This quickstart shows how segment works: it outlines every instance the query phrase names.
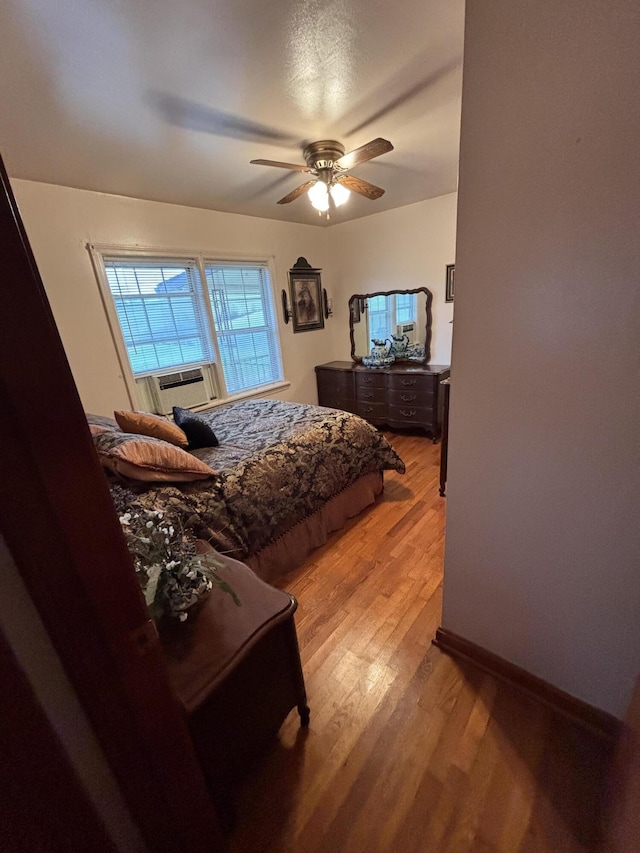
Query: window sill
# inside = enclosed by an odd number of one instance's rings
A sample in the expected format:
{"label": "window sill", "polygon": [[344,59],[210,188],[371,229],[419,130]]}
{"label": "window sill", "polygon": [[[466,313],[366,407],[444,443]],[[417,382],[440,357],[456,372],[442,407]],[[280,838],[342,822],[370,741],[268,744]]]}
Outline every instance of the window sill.
{"label": "window sill", "polygon": [[276,391],[280,391],[290,387],[291,383],[287,381],[280,381],[272,384],[262,386],[259,388],[246,391],[223,398],[212,400],[205,404],[193,408],[192,411],[197,412],[204,411],[215,408],[228,403],[250,398],[261,397],[269,393]]}

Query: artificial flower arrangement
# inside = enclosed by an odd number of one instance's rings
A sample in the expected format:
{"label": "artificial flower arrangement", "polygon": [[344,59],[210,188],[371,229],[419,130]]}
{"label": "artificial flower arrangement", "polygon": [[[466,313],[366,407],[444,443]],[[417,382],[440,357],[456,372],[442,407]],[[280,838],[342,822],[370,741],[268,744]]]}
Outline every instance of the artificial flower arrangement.
{"label": "artificial flower arrangement", "polygon": [[172,522],[160,511],[142,509],[134,512],[129,510],[119,514],[120,522],[147,605],[155,618],[165,615],[183,622],[188,618],[190,608],[203,599],[215,587],[232,596],[236,605],[241,604],[233,589],[218,573],[223,564],[214,554],[197,554],[195,545],[196,539],[192,533],[186,531],[177,523]]}

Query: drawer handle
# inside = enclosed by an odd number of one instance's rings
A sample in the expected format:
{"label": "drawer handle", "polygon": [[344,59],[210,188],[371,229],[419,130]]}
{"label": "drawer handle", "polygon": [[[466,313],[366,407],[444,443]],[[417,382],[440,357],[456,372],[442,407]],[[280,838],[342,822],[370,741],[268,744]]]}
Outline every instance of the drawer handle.
{"label": "drawer handle", "polygon": [[365,399],[369,399],[373,398],[374,395],[373,392],[365,392],[361,395]]}
{"label": "drawer handle", "polygon": [[406,417],[414,417],[417,413],[417,411],[413,409],[401,409],[401,414]]}
{"label": "drawer handle", "polygon": [[363,406],[362,409],[365,412],[369,413],[373,412],[373,408],[370,406]]}
{"label": "drawer handle", "polygon": [[363,384],[371,384],[373,380],[372,381],[372,377],[364,376],[366,377],[362,377],[362,380]]}
{"label": "drawer handle", "polygon": [[401,394],[401,399],[406,402],[410,402],[416,399],[417,394]]}
{"label": "drawer handle", "polygon": [[400,380],[401,384],[405,386],[412,386],[416,384],[416,379],[414,378],[405,378]]}

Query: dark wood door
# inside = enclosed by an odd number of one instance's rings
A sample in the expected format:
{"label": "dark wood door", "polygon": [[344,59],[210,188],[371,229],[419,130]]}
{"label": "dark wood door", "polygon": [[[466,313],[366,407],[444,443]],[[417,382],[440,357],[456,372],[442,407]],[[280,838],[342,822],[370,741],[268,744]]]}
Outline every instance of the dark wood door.
{"label": "dark wood door", "polygon": [[0,160],[0,312],[3,324],[0,346],[0,442],[2,461],[0,481],[0,530],[120,785],[123,794],[149,848],[158,851],[211,851],[221,847],[217,818],[208,794],[181,711],[168,683],[157,638],[149,629],[148,616],[105,480],[94,449],[81,404],[2,161]]}

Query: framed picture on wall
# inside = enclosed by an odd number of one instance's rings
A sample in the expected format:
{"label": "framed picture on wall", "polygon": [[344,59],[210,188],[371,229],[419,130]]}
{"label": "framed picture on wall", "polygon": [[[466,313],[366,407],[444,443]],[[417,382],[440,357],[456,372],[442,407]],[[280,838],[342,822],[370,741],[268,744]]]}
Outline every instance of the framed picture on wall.
{"label": "framed picture on wall", "polygon": [[454,301],[454,286],[455,264],[446,265],[446,273],[445,296],[445,301],[450,302]]}
{"label": "framed picture on wall", "polygon": [[289,273],[291,296],[291,308],[293,331],[300,332],[324,328],[323,297],[319,272],[300,272],[296,270]]}

